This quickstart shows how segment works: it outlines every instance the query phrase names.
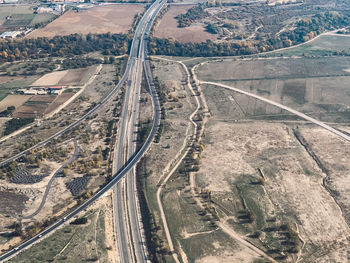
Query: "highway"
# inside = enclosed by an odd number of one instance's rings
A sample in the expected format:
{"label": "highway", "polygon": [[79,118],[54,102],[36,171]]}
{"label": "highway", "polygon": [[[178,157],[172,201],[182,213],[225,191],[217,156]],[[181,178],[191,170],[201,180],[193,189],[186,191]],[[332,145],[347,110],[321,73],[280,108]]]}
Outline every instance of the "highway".
{"label": "highway", "polygon": [[[124,142],[127,135],[127,131],[126,127],[131,125],[135,127],[137,117],[136,115],[138,110],[134,111],[128,107],[138,106],[138,99],[139,93],[134,96],[134,102],[132,106],[128,106],[132,89],[128,89],[133,85],[133,76],[138,75],[137,79],[139,82],[143,66],[146,66],[146,77],[148,82],[153,104],[154,115],[151,130],[145,142],[137,152],[127,154],[129,157],[124,164],[126,156],[119,160],[122,166],[118,165],[112,178],[108,183],[91,198],[63,218],[32,238],[24,242],[15,248],[0,256],[1,262],[11,257],[54,231],[59,227],[88,207],[95,201],[111,189],[137,164],[147,151],[151,145],[158,129],[160,121],[160,106],[157,94],[154,87],[148,63],[144,64],[144,58],[146,55],[146,51],[145,47],[146,43],[144,40],[148,35],[153,22],[160,10],[166,2],[166,0],[158,0],[152,4],[141,19],[136,29],[130,50],[130,53],[125,72],[121,80],[111,92],[98,104],[91,110],[79,119],[68,126],[64,129],[45,140],[14,156],[4,161],[0,162],[0,166],[17,159],[26,154],[31,150],[49,143],[52,139],[56,138],[75,127],[94,113],[108,102],[125,82],[128,78],[128,86],[125,98],[125,102],[123,108],[122,121],[121,126],[125,129],[120,129],[119,138]],[[140,257],[145,259],[143,248],[139,250],[144,254]],[[139,243],[133,243],[137,246],[142,245]],[[130,139],[130,129],[129,130],[129,141]],[[136,65],[137,57],[139,61]],[[124,151],[123,146],[120,151]],[[136,72],[134,67],[137,66]],[[124,111],[125,108],[129,109]]]}
{"label": "highway", "polygon": [[[140,35],[138,46],[133,46],[132,51],[138,52],[129,56],[135,57],[133,71],[129,72],[128,85],[122,112],[122,122],[120,126],[116,149],[114,159],[114,169],[118,169],[122,166],[126,159],[130,158],[136,151],[137,134],[137,130],[142,77],[145,58],[147,56],[145,46],[146,44],[145,39],[148,35],[154,20],[166,1],[156,1],[146,12],[139,23],[135,31],[135,35]],[[148,256],[144,248],[142,235],[140,229],[142,228],[138,211],[137,192],[136,193],[135,166],[127,175],[123,184],[118,184],[114,190],[113,200],[115,227],[116,234],[118,241],[118,246],[121,262],[146,262]],[[151,72],[146,70],[147,78],[151,78]]]}

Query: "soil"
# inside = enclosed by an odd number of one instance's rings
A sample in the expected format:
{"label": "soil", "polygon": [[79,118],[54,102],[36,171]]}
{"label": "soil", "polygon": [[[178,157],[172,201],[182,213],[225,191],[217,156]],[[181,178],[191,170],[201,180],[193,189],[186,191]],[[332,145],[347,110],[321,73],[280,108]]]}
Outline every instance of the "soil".
{"label": "soil", "polygon": [[46,74],[30,85],[32,86],[52,86],[57,85],[60,80],[68,73],[68,70],[64,70],[66,71],[58,71]]}
{"label": "soil", "polygon": [[1,101],[0,102],[0,111],[2,111],[6,109],[6,108],[10,106],[14,106],[17,108],[27,101],[27,100],[31,98],[31,96],[27,95],[8,95],[6,98]]}
{"label": "soil", "polygon": [[27,36],[31,38],[42,37],[53,37],[59,35],[66,35],[78,33],[78,34],[99,33],[127,33],[131,26],[135,15],[141,13],[145,7],[142,4],[138,5],[121,5],[105,5],[92,8],[88,10],[83,10],[78,12],[74,11],[69,11],[43,28],[35,30]]}
{"label": "soil", "polygon": [[75,93],[63,93],[56,97],[56,98],[47,108],[44,113],[46,115],[50,114],[52,112],[56,109],[61,105],[63,104],[73,96],[74,96]]}
{"label": "soil", "polygon": [[177,5],[175,6],[171,6],[167,13],[164,16],[156,27],[155,30],[155,37],[162,38],[172,38],[178,41],[183,43],[188,42],[204,42],[207,40],[216,40],[216,35],[211,34],[205,31],[205,29],[202,24],[196,25],[192,25],[188,27],[184,28],[179,28],[177,21],[175,17],[180,14],[186,13],[188,9],[190,9],[193,5],[187,5],[181,6]]}

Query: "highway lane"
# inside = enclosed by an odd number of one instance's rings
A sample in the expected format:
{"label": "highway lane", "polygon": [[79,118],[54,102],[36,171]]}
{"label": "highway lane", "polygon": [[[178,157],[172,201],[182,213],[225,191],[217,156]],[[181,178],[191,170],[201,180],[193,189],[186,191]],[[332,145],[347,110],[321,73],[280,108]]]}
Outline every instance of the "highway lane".
{"label": "highway lane", "polygon": [[[150,76],[147,77],[152,98],[154,116],[150,133],[142,147],[135,153],[131,155],[127,162],[115,173],[111,181],[107,184],[97,193],[91,198],[63,218],[32,238],[16,247],[16,248],[0,256],[0,261],[3,261],[11,257],[20,251],[28,247],[42,238],[53,232],[72,218],[78,215],[82,211],[91,205],[95,201],[111,189],[131,170],[144,155],[152,144],[160,122],[160,103]],[[139,42],[140,36],[138,35],[141,31],[138,26],[135,32],[132,44],[129,58],[125,72],[121,80],[115,88],[94,108],[78,120],[59,132],[42,142],[0,163],[0,166],[19,158],[30,151],[32,149],[46,144],[54,138],[58,137],[76,126],[103,106],[117,91],[124,83],[129,76],[130,70],[134,67],[135,57],[131,55],[140,49],[135,43]],[[148,14],[152,18],[151,23],[153,23],[156,15],[155,10],[159,10],[166,2],[166,0],[158,1],[153,4],[150,9],[146,11],[145,15]],[[141,24],[142,28],[146,28],[148,31],[151,27],[151,24]],[[141,21],[145,22],[144,15]],[[148,74],[150,74],[150,70],[148,68]],[[125,135],[125,131],[120,133]],[[149,31],[145,34],[148,35]]]}
{"label": "highway lane", "polygon": [[[138,208],[136,186],[135,167],[127,175],[124,184],[124,188],[118,185],[115,190],[114,201],[115,223],[118,240],[118,245],[119,249],[122,253],[121,262],[146,262],[147,257],[140,228],[142,224]],[[130,157],[136,151],[137,129],[139,110],[139,103],[144,59],[147,54],[145,52],[145,37],[149,34],[152,24],[158,13],[167,1],[157,1],[147,11],[144,17],[149,17],[148,21],[141,19],[140,23],[135,32],[142,34],[138,39],[139,45],[137,50],[138,54],[135,62],[134,73],[129,76],[128,83],[128,89],[133,92],[128,93],[125,99],[122,116],[129,121],[127,123],[123,122],[120,128],[121,132],[118,139],[117,156],[115,156],[115,162],[120,166],[125,156]],[[150,74],[149,70],[146,74]],[[127,251],[130,254],[126,255]]]}
{"label": "highway lane", "polygon": [[99,198],[111,189],[133,168],[141,159],[150,147],[154,139],[158,129],[160,122],[160,105],[158,97],[152,82],[148,82],[150,83],[149,87],[151,92],[153,103],[154,116],[150,133],[142,147],[137,151],[117,173],[113,176],[112,180],[97,193],[83,204],[67,215],[62,219],[52,225],[37,235],[25,242],[20,245],[14,249],[0,256],[0,262],[1,262],[17,253],[23,249],[26,248],[36,242],[43,237],[51,233],[64,224],[69,220],[78,215],[82,211],[88,207]]}

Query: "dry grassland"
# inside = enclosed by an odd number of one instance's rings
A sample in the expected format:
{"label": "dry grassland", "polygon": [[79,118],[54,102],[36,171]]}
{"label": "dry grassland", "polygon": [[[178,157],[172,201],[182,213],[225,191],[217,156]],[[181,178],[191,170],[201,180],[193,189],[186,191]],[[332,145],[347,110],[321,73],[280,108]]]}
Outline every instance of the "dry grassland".
{"label": "dry grassland", "polygon": [[[167,109],[163,132],[159,144],[155,144],[152,148],[152,154],[148,155],[148,162],[152,165],[153,175],[150,179],[154,184],[158,183],[159,177],[161,175],[162,171],[169,161],[176,155],[177,151],[181,148],[186,135],[187,130],[190,124],[188,118],[194,109],[189,91],[181,84],[181,80],[184,78],[181,66],[170,62],[159,61],[161,62],[153,62],[156,67],[153,74],[161,80],[161,85],[164,85],[165,89],[175,97],[179,98],[179,102],[167,102],[165,105],[165,109]],[[163,148],[169,144],[171,148]]]}
{"label": "dry grassland", "polygon": [[66,35],[78,33],[80,34],[97,33],[127,33],[133,21],[135,15],[142,12],[144,8],[143,5],[104,5],[77,12],[73,11],[69,11],[43,28],[34,31],[27,36],[31,38],[42,37],[53,37],[57,35]]}
{"label": "dry grassland", "polygon": [[[327,178],[324,183],[333,191],[333,195],[341,207],[344,216],[348,224],[350,225],[350,178],[349,174],[350,166],[349,158],[350,154],[350,150],[349,143],[344,141],[336,136],[320,128],[314,128],[304,127],[300,129],[301,135],[305,138],[309,145],[311,151],[313,152],[325,169],[325,174]],[[343,127],[342,130],[346,130]]]}
{"label": "dry grassland", "polygon": [[[217,199],[219,203],[223,203],[228,210],[234,214],[237,207],[237,196],[232,199],[228,196],[235,196],[235,185],[242,187],[240,195],[246,202],[248,207],[256,216],[257,224],[266,224],[266,219],[277,216],[277,220],[297,224],[301,238],[305,243],[300,262],[326,262],[347,262],[347,255],[350,242],[350,231],[338,205],[322,183],[324,176],[314,160],[309,155],[296,139],[291,129],[284,125],[261,123],[238,123],[234,124],[211,121],[206,132],[206,145],[200,170],[197,176],[197,180],[200,186],[210,189],[213,194],[213,199]],[[265,192],[242,190],[253,186],[244,185],[245,178],[256,178],[248,180],[259,180],[258,167],[263,171],[265,178],[264,186]],[[336,146],[333,151],[340,148]],[[346,151],[341,153],[346,155]]]}
{"label": "dry grassland", "polygon": [[6,98],[1,101],[0,102],[0,111],[2,111],[6,109],[7,107],[11,106],[15,106],[16,108],[20,106],[24,103],[29,99],[31,98],[31,96],[25,95],[8,95]]}
{"label": "dry grassland", "polygon": [[194,6],[188,5],[184,6],[171,6],[167,13],[164,16],[156,27],[155,30],[155,36],[159,38],[172,38],[182,43],[187,42],[204,42],[207,40],[216,40],[216,36],[205,31],[204,25],[192,25],[188,27],[184,28],[179,28],[177,21],[175,17],[180,14],[186,13],[188,9]]}

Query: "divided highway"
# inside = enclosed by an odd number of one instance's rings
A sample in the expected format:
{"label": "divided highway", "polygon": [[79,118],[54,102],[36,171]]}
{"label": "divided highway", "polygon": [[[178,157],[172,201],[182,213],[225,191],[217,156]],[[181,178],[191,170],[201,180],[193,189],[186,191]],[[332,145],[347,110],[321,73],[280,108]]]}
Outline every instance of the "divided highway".
{"label": "divided highway", "polygon": [[[123,177],[129,173],[145,154],[151,145],[158,129],[160,121],[160,106],[157,94],[153,83],[149,65],[144,60],[146,53],[145,47],[146,43],[145,39],[148,35],[152,25],[157,15],[167,0],[156,0],[149,8],[141,19],[135,31],[125,72],[121,80],[117,85],[104,99],[85,115],[62,130],[47,139],[16,155],[4,161],[0,162],[0,166],[4,165],[23,156],[31,150],[49,143],[53,139],[58,137],[75,127],[85,120],[108,102],[125,82],[127,79],[127,90],[123,109],[121,126],[119,138],[122,142],[127,142],[133,146],[121,146],[115,151],[118,156],[114,175],[111,181],[106,185],[90,199],[60,220],[49,227],[37,235],[8,252],[0,256],[1,262],[11,257],[20,251],[28,247],[47,235],[53,232],[59,227],[88,207],[95,201],[115,186]],[[142,147],[136,152],[134,151],[135,129],[135,124],[137,124],[138,104],[139,92],[143,66],[145,66],[145,73],[152,99],[154,113],[151,131]],[[142,262],[147,260],[141,241],[134,238],[139,234],[133,236],[133,247],[135,248],[137,256]],[[126,149],[128,149],[128,154],[119,159],[120,154]],[[136,87],[137,94],[132,94],[130,87]],[[139,230],[139,225],[132,227]],[[120,262],[129,262],[124,259]],[[124,239],[122,243],[128,242]],[[133,213],[137,215],[137,210]],[[133,101],[131,105],[128,102]]]}
{"label": "divided highway", "polygon": [[[148,35],[154,20],[166,1],[156,1],[146,12],[139,23],[134,34],[141,35],[137,39],[139,42],[132,49],[135,53],[135,57],[133,71],[129,73],[128,85],[122,112],[122,122],[119,129],[120,131],[114,159],[115,169],[119,169],[123,165],[124,161],[132,156],[136,150],[138,117],[139,113],[139,104],[144,62],[147,55],[145,47],[146,45],[145,39]],[[143,240],[141,232],[142,225],[138,211],[138,204],[136,195],[135,166],[127,175],[123,185],[119,184],[114,188],[113,203],[114,209],[115,229],[118,240],[118,245],[121,262],[146,262],[148,257],[143,244]],[[151,72],[145,71],[147,79],[151,78]]]}

